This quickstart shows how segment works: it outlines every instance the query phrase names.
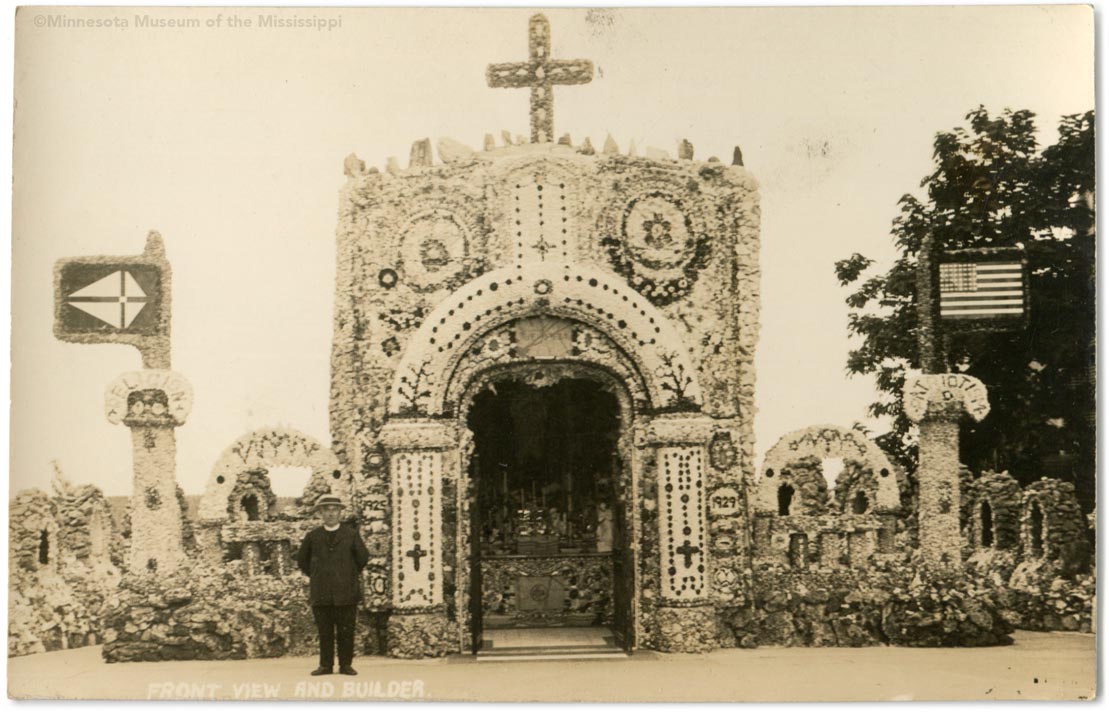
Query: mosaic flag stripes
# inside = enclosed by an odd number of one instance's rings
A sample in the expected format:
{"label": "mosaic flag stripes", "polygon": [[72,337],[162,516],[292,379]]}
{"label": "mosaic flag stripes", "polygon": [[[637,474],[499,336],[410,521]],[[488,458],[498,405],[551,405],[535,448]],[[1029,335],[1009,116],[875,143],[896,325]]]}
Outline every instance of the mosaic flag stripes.
{"label": "mosaic flag stripes", "polygon": [[940,312],[943,319],[966,319],[1019,318],[1024,314],[1024,291],[1023,266],[1019,261],[945,263],[940,265]]}

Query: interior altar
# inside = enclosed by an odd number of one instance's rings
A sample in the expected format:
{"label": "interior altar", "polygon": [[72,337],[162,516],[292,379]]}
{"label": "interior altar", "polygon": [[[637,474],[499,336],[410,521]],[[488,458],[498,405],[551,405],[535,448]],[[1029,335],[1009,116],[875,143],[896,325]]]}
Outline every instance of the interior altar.
{"label": "interior altar", "polygon": [[483,627],[588,626],[611,624],[613,615],[614,542],[613,475],[620,466],[614,446],[618,433],[617,407],[613,395],[584,380],[567,380],[539,388],[512,381],[501,382],[475,400],[472,423],[477,442],[475,531],[480,534],[476,551]]}
{"label": "interior altar", "polygon": [[611,552],[568,555],[499,555],[482,557],[481,564],[483,589],[482,616],[485,627],[587,626],[610,625],[612,621],[613,557]]}

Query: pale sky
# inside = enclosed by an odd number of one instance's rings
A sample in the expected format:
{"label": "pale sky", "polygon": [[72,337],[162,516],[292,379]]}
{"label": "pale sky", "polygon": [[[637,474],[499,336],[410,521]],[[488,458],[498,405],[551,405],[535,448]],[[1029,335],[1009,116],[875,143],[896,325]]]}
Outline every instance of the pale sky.
{"label": "pale sky", "polygon": [[[526,58],[528,10],[108,9],[23,8],[17,18],[13,268],[12,489],[49,487],[53,458],[72,481],[95,483],[111,496],[131,493],[130,436],[103,416],[103,391],[118,374],[141,367],[137,351],[127,346],[62,344],[52,336],[52,265],[61,256],[140,253],[148,229],[161,231],[173,269],[173,369],[189,378],[196,403],[186,425],[178,429],[178,481],[188,493],[199,493],[221,450],[250,429],[283,424],[329,442],[328,403],[336,218],[344,157],[352,152],[379,169],[393,155],[406,167],[412,141],[447,136],[479,149],[486,133],[528,134],[527,91],[486,88],[485,65]],[[894,254],[889,230],[900,195],[915,191],[931,168],[931,140],[981,103],[994,113],[1008,107],[1036,112],[1043,144],[1053,142],[1058,116],[1093,109],[1093,11],[1087,6],[927,8],[549,11],[554,58],[591,58],[598,69],[593,84],[555,89],[555,130],[600,146],[610,132],[619,144],[675,150],[681,138],[693,142],[699,160],[714,155],[727,162],[737,144],[762,190],[762,329],[757,354],[757,450],[760,456],[785,432],[812,424],[860,421],[875,393],[869,378],[847,379],[846,290],[836,284],[832,263],[857,251],[888,265]],[[258,27],[258,16],[276,12],[286,17],[342,19],[332,30]],[[221,21],[219,28],[136,28],[142,15]],[[51,27],[50,17],[126,19],[129,27]],[[274,484],[278,494],[297,495],[304,480],[290,476]],[[226,26],[230,15],[252,20],[252,28]]]}

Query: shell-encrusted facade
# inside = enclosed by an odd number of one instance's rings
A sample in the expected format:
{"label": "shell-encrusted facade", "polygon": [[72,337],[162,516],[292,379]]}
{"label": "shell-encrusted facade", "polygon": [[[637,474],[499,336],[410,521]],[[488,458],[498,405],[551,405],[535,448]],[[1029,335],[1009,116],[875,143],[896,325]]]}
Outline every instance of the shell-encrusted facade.
{"label": "shell-encrusted facade", "polygon": [[[622,493],[636,502],[632,525],[636,546],[634,627],[639,643],[673,650],[690,647],[659,629],[658,610],[672,607],[682,613],[740,601],[747,542],[742,482],[753,475],[754,356],[759,315],[758,196],[755,181],[741,165],[595,153],[565,144],[519,144],[469,154],[440,143],[440,155],[454,159],[434,166],[419,141],[408,170],[366,171],[358,160],[350,160],[340,203],[331,399],[332,449],[354,476],[360,502],[376,504],[359,512],[369,532],[391,532],[392,617],[442,615],[450,640],[411,655],[449,651],[466,638],[467,527],[473,485],[467,477],[469,437],[464,423],[469,399],[485,374],[532,365],[548,371],[548,381],[589,369],[605,375],[623,396]],[[431,548],[424,571],[415,572],[404,555],[414,548]],[[568,335],[561,349],[533,337],[554,330]],[[714,494],[723,502],[734,493],[735,507],[709,509]],[[418,536],[429,528],[443,533],[434,544]],[[414,488],[436,493],[434,498],[408,498]]]}

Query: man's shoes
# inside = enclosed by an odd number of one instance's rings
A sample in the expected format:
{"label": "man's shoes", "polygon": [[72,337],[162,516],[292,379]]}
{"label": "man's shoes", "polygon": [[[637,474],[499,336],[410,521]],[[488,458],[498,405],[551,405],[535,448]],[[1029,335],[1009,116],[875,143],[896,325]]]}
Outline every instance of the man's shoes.
{"label": "man's shoes", "polygon": [[343,666],[339,668],[339,673],[343,675],[355,676],[359,673],[350,666]]}
{"label": "man's shoes", "polygon": [[320,666],[314,670],[310,674],[311,676],[315,676],[328,675],[333,674],[332,668]]}

